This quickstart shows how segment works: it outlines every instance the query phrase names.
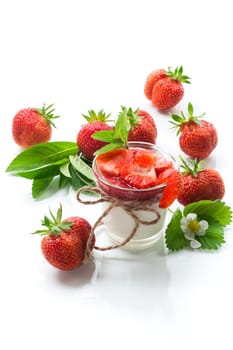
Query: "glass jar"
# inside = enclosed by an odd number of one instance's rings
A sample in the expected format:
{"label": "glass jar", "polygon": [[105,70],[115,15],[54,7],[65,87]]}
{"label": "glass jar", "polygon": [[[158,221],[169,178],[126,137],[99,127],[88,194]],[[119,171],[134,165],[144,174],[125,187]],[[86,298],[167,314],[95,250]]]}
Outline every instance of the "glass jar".
{"label": "glass jar", "polygon": [[[102,221],[110,238],[114,244],[122,244],[130,237],[127,243],[121,247],[132,250],[140,250],[152,247],[159,242],[163,234],[164,223],[168,209],[161,209],[159,206],[160,199],[166,186],[166,183],[152,187],[140,189],[131,187],[126,187],[107,180],[102,174],[98,165],[98,156],[96,156],[92,166],[94,174],[96,178],[97,184],[102,193],[113,200],[102,203],[103,209],[108,214],[103,217]],[[164,159],[175,166],[175,161],[173,157],[157,146],[146,142],[128,142],[128,148],[146,149],[153,150],[155,154]]]}

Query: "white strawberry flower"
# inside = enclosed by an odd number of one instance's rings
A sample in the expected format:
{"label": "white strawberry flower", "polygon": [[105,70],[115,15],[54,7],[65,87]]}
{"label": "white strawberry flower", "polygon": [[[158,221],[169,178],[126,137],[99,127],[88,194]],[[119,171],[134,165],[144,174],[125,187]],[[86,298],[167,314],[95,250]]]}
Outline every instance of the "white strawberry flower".
{"label": "white strawberry flower", "polygon": [[201,243],[197,240],[196,241],[195,236],[204,236],[209,226],[208,222],[206,220],[202,220],[198,221],[197,216],[197,214],[193,213],[189,213],[187,216],[182,218],[180,222],[180,225],[181,229],[184,233],[184,237],[191,242],[190,243],[191,248],[192,248],[196,249],[201,247]]}

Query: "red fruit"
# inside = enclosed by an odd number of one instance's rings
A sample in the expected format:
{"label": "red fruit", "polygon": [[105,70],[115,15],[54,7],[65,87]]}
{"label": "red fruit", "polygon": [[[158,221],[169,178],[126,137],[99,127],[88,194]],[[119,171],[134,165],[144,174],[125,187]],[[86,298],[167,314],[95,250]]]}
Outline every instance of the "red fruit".
{"label": "red fruit", "polygon": [[36,144],[49,141],[51,138],[52,130],[51,126],[55,126],[52,120],[59,117],[52,114],[55,110],[52,104],[46,107],[45,104],[42,109],[32,108],[26,108],[21,110],[17,113],[13,119],[12,128],[12,133],[14,141],[20,146],[24,148],[30,147]]}
{"label": "red fruit", "polygon": [[155,168],[157,175],[162,172],[165,171],[165,170],[173,167],[173,163],[170,161],[166,160],[166,159],[159,156],[156,156],[155,161]]}
{"label": "red fruit", "polygon": [[201,159],[207,158],[211,153],[217,145],[218,139],[217,132],[213,124],[207,121],[201,120],[204,114],[197,116],[193,116],[193,107],[191,103],[189,103],[188,108],[188,114],[186,117],[182,110],[180,115],[172,115],[172,120],[171,122],[174,126],[174,128],[178,128],[177,134],[180,134],[179,140],[180,148],[184,153],[192,158]]}
{"label": "red fruit", "polygon": [[154,156],[153,152],[148,152],[148,150],[142,151],[143,150],[138,150],[133,159],[129,162],[122,166],[121,171],[121,176],[124,180],[128,184],[133,187],[141,189],[155,186],[156,182],[156,173],[154,167]]}
{"label": "red fruit", "polygon": [[198,163],[195,161],[190,161],[190,166],[183,160],[182,160],[184,172],[182,178],[182,190],[178,197],[178,202],[185,206],[185,205],[202,200],[213,200],[222,199],[225,193],[225,189],[224,182],[219,172],[213,169],[203,169],[203,160]]}
{"label": "red fruit", "polygon": [[104,176],[118,176],[120,175],[120,171],[123,165],[127,161],[129,161],[128,153],[126,149],[119,149],[111,151],[99,155],[97,163],[98,163],[98,167],[101,172]]}
{"label": "red fruit", "polygon": [[183,67],[181,66],[172,71],[169,67],[168,71],[162,70],[152,72],[147,78],[144,88],[144,92],[147,98],[151,100],[154,106],[161,110],[169,109],[177,105],[183,97],[184,91],[182,83],[190,83],[188,76],[183,75]]}
{"label": "red fruit", "polygon": [[144,88],[144,92],[147,98],[150,100],[152,99],[152,92],[154,85],[157,81],[166,77],[167,77],[166,72],[164,69],[160,69],[158,70],[152,71],[148,76],[145,83]]}
{"label": "red fruit", "polygon": [[132,127],[128,135],[128,141],[137,141],[148,142],[154,144],[156,143],[157,133],[157,128],[154,121],[153,117],[147,112],[143,110],[139,110],[136,118],[130,118],[131,127]]}
{"label": "red fruit", "polygon": [[[50,212],[52,219],[51,221],[46,215],[42,221],[42,225],[46,227],[46,229],[36,231],[33,233],[38,233],[44,236],[41,242],[41,247],[42,253],[47,261],[53,266],[61,270],[71,270],[79,266],[82,262],[84,260],[87,243],[91,232],[91,226],[85,219],[78,217],[71,217],[61,222],[62,216],[62,209],[60,205],[56,217]],[[95,241],[95,237],[94,235],[91,244],[91,249],[93,249]]]}
{"label": "red fruit", "polygon": [[108,119],[109,115],[105,115],[105,114],[102,109],[97,115],[94,111],[90,110],[89,112],[89,116],[87,116],[83,115],[88,122],[88,123],[83,125],[79,131],[77,137],[76,141],[79,148],[86,158],[93,160],[94,158],[94,154],[97,150],[101,148],[107,144],[107,142],[105,142],[92,138],[92,136],[95,132],[105,130],[112,130],[112,126],[108,125],[106,122]]}
{"label": "red fruit", "polygon": [[[67,230],[62,230],[65,232],[71,235],[75,235],[79,238],[80,238],[82,243],[84,252],[86,252],[85,251],[90,234],[91,230],[91,225],[83,218],[75,216],[71,216],[62,221],[64,222],[68,222],[72,223],[71,227]],[[93,249],[95,242],[95,236],[93,236],[91,244],[91,249]]]}
{"label": "red fruit", "polygon": [[45,236],[42,240],[41,245],[41,249],[44,256],[47,261],[53,266],[61,270],[73,270],[81,264],[83,260],[83,248],[81,238],[73,237],[63,232],[59,236],[52,234]]}
{"label": "red fruit", "polygon": [[164,175],[166,179],[167,184],[160,200],[159,207],[162,208],[168,208],[177,198],[181,190],[182,186],[182,178],[181,174],[178,170],[174,169],[173,168],[171,172],[168,176],[168,174]]}
{"label": "red fruit", "polygon": [[156,185],[160,185],[165,183],[168,182],[169,179],[171,175],[174,171],[174,168],[168,168],[164,170],[159,173],[157,177],[156,184]]}

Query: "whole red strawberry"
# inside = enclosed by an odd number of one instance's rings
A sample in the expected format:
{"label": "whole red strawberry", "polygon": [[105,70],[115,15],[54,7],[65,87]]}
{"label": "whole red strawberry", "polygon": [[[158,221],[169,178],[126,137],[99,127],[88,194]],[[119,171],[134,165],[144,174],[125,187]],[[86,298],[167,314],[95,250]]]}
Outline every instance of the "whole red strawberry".
{"label": "whole red strawberry", "polygon": [[[61,270],[72,270],[79,266],[84,261],[87,243],[91,232],[91,225],[84,218],[78,217],[71,217],[62,221],[62,208],[60,206],[57,212],[56,217],[50,212],[52,220],[46,216],[45,216],[41,224],[47,228],[33,232],[44,236],[41,242],[41,247],[42,253],[47,261],[53,266]],[[94,235],[89,249],[93,249],[95,241],[95,237]]]}
{"label": "whole red strawberry", "polygon": [[112,130],[112,126],[108,125],[107,122],[109,119],[110,114],[106,115],[103,110],[100,110],[97,115],[93,110],[88,110],[89,115],[82,115],[88,123],[84,124],[79,131],[77,137],[76,141],[79,148],[83,155],[90,160],[93,160],[95,152],[102,147],[108,143],[92,138],[92,136],[95,132],[105,130]]}
{"label": "whole red strawberry", "polygon": [[180,115],[171,114],[172,120],[173,128],[178,130],[176,135],[180,135],[179,140],[180,148],[184,153],[192,158],[202,159],[207,158],[217,145],[218,141],[217,131],[212,123],[205,121],[201,119],[204,115],[196,116],[193,115],[193,107],[190,102],[188,105],[188,114],[186,117],[182,110]]}
{"label": "whole red strawberry", "polygon": [[60,117],[53,114],[55,110],[53,107],[53,104],[46,106],[45,104],[41,109],[35,108],[26,108],[22,109],[17,113],[13,119],[12,128],[12,133],[14,141],[20,146],[24,148],[27,148],[39,143],[47,142],[51,139],[52,131],[52,126],[55,127],[53,119]]}
{"label": "whole red strawberry", "polygon": [[130,118],[131,128],[128,135],[128,141],[138,141],[147,142],[155,144],[156,143],[157,133],[157,128],[154,121],[153,117],[147,112],[143,110],[139,110],[137,114],[133,114]]}
{"label": "whole red strawberry", "polygon": [[213,169],[204,169],[204,161],[197,162],[194,160],[190,160],[189,164],[181,158],[182,163],[181,167],[184,171],[182,173],[182,189],[178,197],[178,201],[184,206],[188,204],[202,200],[213,200],[222,199],[225,193],[225,189],[224,182],[219,172]]}
{"label": "whole red strawberry", "polygon": [[174,71],[169,67],[167,71],[163,69],[152,71],[148,76],[145,83],[144,88],[144,92],[147,98],[151,100],[154,106],[160,110],[164,110],[169,109],[175,106],[180,102],[184,95],[184,91],[182,83],[190,83],[190,78],[183,74],[183,68],[182,66],[176,67]]}

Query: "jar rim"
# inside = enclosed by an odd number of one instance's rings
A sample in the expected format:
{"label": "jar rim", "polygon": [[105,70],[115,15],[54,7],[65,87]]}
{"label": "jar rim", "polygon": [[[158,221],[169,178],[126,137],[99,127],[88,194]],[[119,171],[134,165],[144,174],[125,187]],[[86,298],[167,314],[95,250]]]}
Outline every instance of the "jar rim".
{"label": "jar rim", "polygon": [[[122,187],[106,180],[106,179],[102,174],[99,169],[96,161],[98,157],[98,154],[94,159],[92,164],[92,168],[95,176],[99,182],[103,183],[106,186],[108,186],[117,190],[128,192],[130,191],[130,192],[134,191],[138,193],[140,193],[152,191],[161,189],[165,187],[166,187],[167,183],[168,182],[166,182],[162,184],[147,188],[143,188],[127,187]],[[156,151],[160,153],[160,154],[163,158],[168,159],[175,165],[176,161],[174,157],[170,154],[162,149],[161,147],[151,143],[140,141],[129,141],[128,144],[129,148],[136,148],[151,149]]]}

